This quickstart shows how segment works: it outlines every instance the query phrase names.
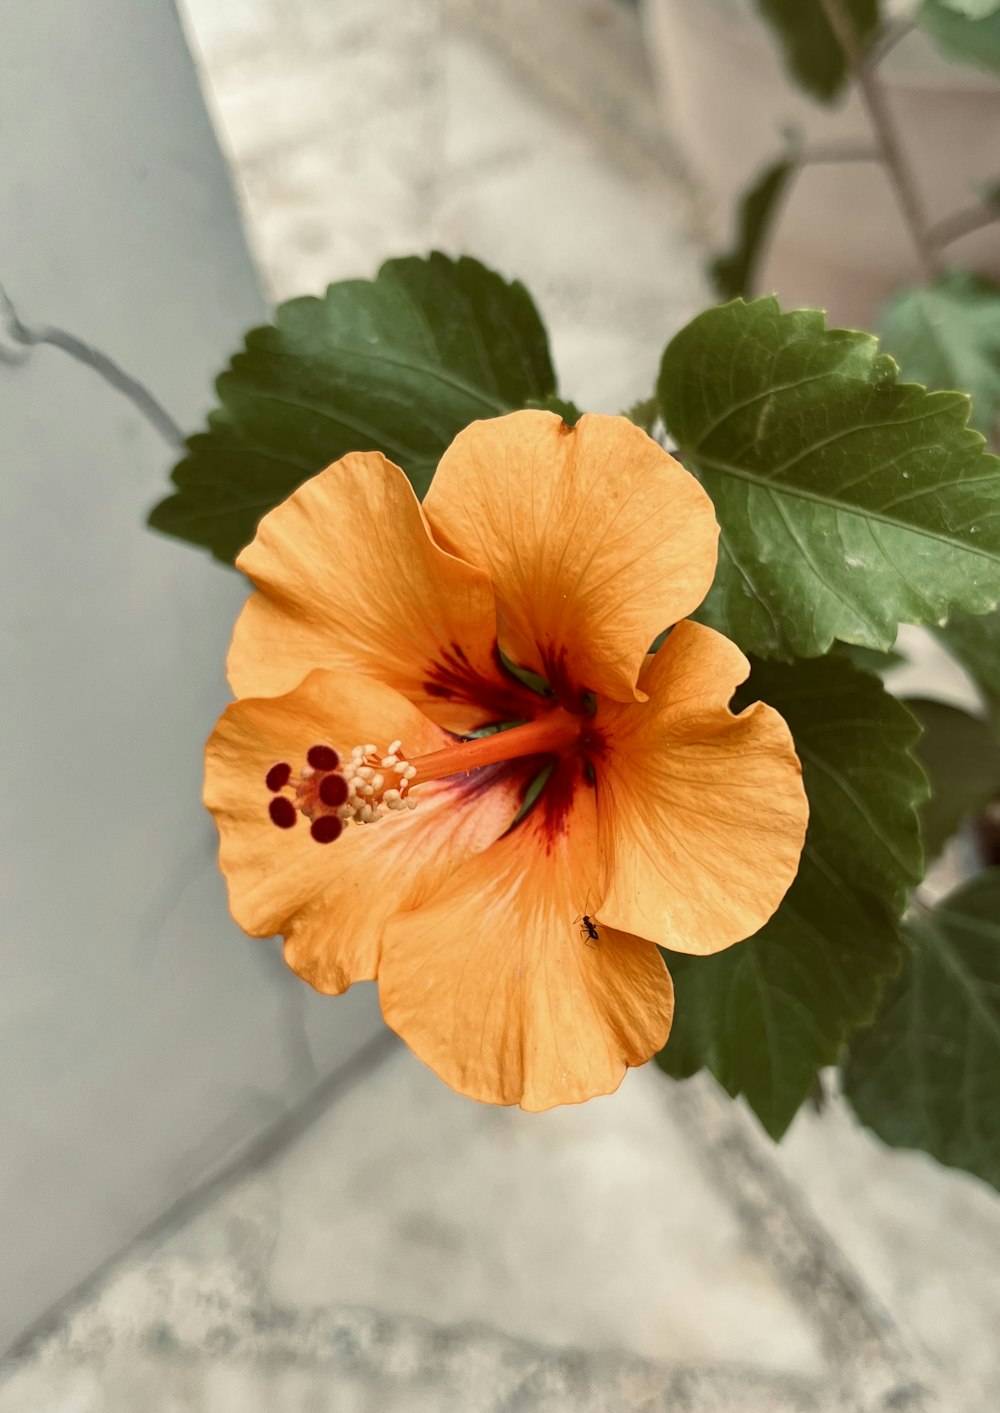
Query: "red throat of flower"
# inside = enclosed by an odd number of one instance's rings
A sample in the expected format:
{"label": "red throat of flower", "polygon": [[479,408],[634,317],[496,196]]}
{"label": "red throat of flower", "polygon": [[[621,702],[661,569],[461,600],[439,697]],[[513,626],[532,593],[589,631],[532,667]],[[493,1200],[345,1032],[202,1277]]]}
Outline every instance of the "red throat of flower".
{"label": "red throat of flower", "polygon": [[283,830],[294,828],[300,814],[310,821],[310,836],[318,843],[331,843],[339,837],[346,823],[367,824],[378,822],[386,814],[415,808],[419,799],[410,792],[430,781],[467,773],[477,768],[527,756],[561,755],[571,749],[586,747],[591,720],[555,707],[537,720],[474,740],[461,742],[410,760],[400,740],[393,740],[383,752],[373,742],[355,746],[345,759],[329,744],[318,743],[309,748],[305,763],[296,775],[290,762],[276,762],[266,773],[265,784],[272,796],[267,807],[274,826]]}

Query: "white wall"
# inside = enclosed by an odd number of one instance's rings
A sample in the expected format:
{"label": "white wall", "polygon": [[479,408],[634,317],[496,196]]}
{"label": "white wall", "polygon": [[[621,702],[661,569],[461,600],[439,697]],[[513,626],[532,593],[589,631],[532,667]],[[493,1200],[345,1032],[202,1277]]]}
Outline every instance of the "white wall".
{"label": "white wall", "polygon": [[[143,515],[164,490],[172,453],[127,401],[57,349],[37,347],[20,367],[0,363],[2,741],[4,930],[0,970],[0,1349],[187,1190],[283,1113],[380,1026],[370,987],[337,1002],[318,998],[282,969],[273,944],[246,940],[229,919],[214,859],[214,829],[199,803],[202,742],[227,696],[221,668],[229,630],[245,588],[240,579],[193,550],[147,532]],[[170,0],[40,0],[10,8],[0,23],[0,278],[25,321],[61,325],[102,349],[150,387],[181,424],[194,430],[211,399],[211,376],[265,309],[189,57]]]}

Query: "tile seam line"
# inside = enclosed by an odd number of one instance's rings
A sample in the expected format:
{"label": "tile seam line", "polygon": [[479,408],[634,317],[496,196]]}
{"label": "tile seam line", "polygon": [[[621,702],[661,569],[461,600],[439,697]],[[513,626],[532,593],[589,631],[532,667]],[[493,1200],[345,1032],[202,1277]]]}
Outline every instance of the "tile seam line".
{"label": "tile seam line", "polygon": [[240,1148],[238,1152],[173,1203],[55,1301],[41,1315],[29,1323],[0,1354],[0,1364],[22,1359],[56,1331],[82,1305],[131,1253],[174,1232],[202,1213],[214,1199],[224,1194],[252,1173],[265,1168],[302,1136],[329,1110],[401,1048],[403,1043],[387,1028],[370,1039],[279,1119]]}
{"label": "tile seam line", "polygon": [[890,1399],[902,1395],[906,1403],[858,1401],[861,1412],[898,1406],[914,1413],[945,1413],[943,1394],[934,1377],[930,1358],[869,1285],[855,1265],[811,1209],[806,1194],[795,1180],[785,1175],[736,1102],[704,1084],[698,1088],[688,1081],[674,1083],[669,1105],[709,1183],[737,1219],[749,1247],[763,1262],[797,1308],[801,1308],[803,1284],[809,1284],[813,1297],[810,1318],[832,1372],[842,1370],[854,1398],[865,1399],[874,1375],[885,1385],[880,1392]]}
{"label": "tile seam line", "polygon": [[[615,1346],[583,1347],[577,1345],[541,1344],[477,1320],[440,1324],[412,1314],[386,1312],[370,1306],[356,1305],[299,1309],[247,1301],[231,1311],[254,1332],[250,1346],[240,1336],[226,1354],[254,1366],[266,1366],[272,1359],[298,1368],[327,1369],[336,1366],[343,1375],[416,1382],[439,1369],[442,1345],[494,1345],[523,1354],[531,1362],[525,1376],[496,1408],[495,1413],[525,1406],[508,1400],[521,1397],[537,1373],[583,1363],[599,1368],[612,1359],[623,1373],[661,1380],[665,1396],[677,1392],[715,1394],[729,1382],[740,1390],[796,1398],[795,1404],[773,1404],[772,1413],[844,1413],[824,1378],[733,1361],[655,1360]],[[215,1356],[206,1351],[205,1330],[185,1338],[174,1335],[171,1352],[175,1357],[212,1360]],[[391,1345],[408,1340],[422,1357],[416,1365],[394,1370],[377,1360]],[[153,1348],[162,1323],[156,1320],[129,1333],[115,1348],[140,1350]],[[380,1337],[369,1345],[361,1338],[352,1349],[341,1344],[345,1331],[357,1336],[359,1327]],[[90,1335],[92,1349],[105,1352],[113,1331],[105,1327]],[[745,1405],[711,1405],[737,1413]],[[319,1341],[320,1351],[303,1348]]]}

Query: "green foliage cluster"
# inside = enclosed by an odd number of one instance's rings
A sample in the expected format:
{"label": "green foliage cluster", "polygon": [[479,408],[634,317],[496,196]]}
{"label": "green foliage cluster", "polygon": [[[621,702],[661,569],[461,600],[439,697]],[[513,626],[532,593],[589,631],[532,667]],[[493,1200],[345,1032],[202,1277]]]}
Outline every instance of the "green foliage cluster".
{"label": "green foliage cluster", "polygon": [[932,388],[959,388],[969,393],[972,400],[972,425],[988,436],[1000,412],[1000,290],[983,278],[959,270],[944,275],[933,285],[903,290],[887,304],[882,320],[882,343],[910,378]]}
{"label": "green foliage cluster", "polygon": [[1000,70],[1000,4],[995,0],[922,0],[918,13],[919,23],[945,54],[962,62],[970,63],[989,70]]}
{"label": "green foliage cluster", "polygon": [[[914,1146],[1000,1182],[1000,1131],[986,1119],[1000,1080],[1000,870],[985,875],[933,910],[913,902],[925,865],[1000,788],[1000,463],[967,425],[969,398],[907,384],[872,335],[828,329],[817,311],[782,312],[773,298],[710,308],[677,334],[665,351],[655,393],[628,413],[643,426],[660,428],[712,497],[722,529],[719,575],[701,614],[751,655],[753,672],[737,703],[766,699],[786,716],[803,764],[812,817],[799,876],[777,913],[756,937],[714,958],[668,957],[678,993],[675,1031],[659,1062],[678,1078],[708,1067],[732,1094],[743,1094],[772,1135],[781,1136],[825,1066],[843,1063],[847,1094],[863,1120],[890,1142]],[[218,383],[220,405],[175,472],[176,491],[152,513],[151,524],[229,560],[252,535],[257,519],[304,479],[350,449],[378,448],[403,465],[420,495],[453,435],[471,420],[522,406],[550,406],[572,420],[577,409],[558,395],[543,324],[527,292],[471,260],[436,256],[389,261],[373,280],[334,284],[323,299],[298,299],[278,310],[273,326],[253,331]],[[931,702],[900,703],[881,681],[899,623],[928,623],[981,687],[984,710],[977,716]],[[969,290],[961,282],[942,296],[962,302]]]}
{"label": "green foliage cluster", "polygon": [[857,1036],[848,1054],[843,1071],[845,1092],[859,1117],[890,1144],[925,1150],[944,1163],[965,1169],[1000,1189],[1000,1145],[997,1140],[997,1096],[1000,1079],[1000,867],[979,874],[933,908],[920,908],[905,927],[905,965],[884,994],[876,1024]]}
{"label": "green foliage cluster", "polygon": [[[932,909],[916,891],[899,925],[900,901],[866,879],[864,864],[880,838],[892,844],[898,886],[915,883],[909,833],[880,817],[884,799],[862,767],[867,753],[900,773],[883,787],[918,816],[927,866],[970,821],[1000,803],[1000,613],[993,605],[1000,515],[995,463],[965,423],[990,438],[1000,418],[1000,288],[976,272],[944,268],[939,252],[953,239],[998,215],[994,183],[967,212],[914,235],[926,273],[921,283],[897,291],[883,312],[881,353],[868,335],[825,331],[813,311],[783,314],[769,301],[729,304],[694,321],[667,350],[659,390],[666,420],[718,505],[723,528],[722,563],[703,615],[761,656],[806,658],[791,670],[799,683],[846,651],[860,667],[883,673],[893,664],[875,655],[893,641],[897,622],[926,623],[979,689],[978,715],[936,701],[910,700],[904,708],[923,734],[907,743],[879,736],[901,704],[855,692],[851,719],[867,713],[863,744],[838,741],[839,704],[830,683],[831,731],[822,733],[824,704],[818,697],[806,718],[773,695],[773,665],[765,685],[757,665],[751,680],[790,717],[799,747],[812,807],[812,825],[799,878],[775,919],[745,949],[678,972],[680,1042],[661,1062],[678,1076],[708,1064],[732,1093],[744,1093],[771,1132],[780,1135],[801,1099],[814,1055],[823,1064],[842,1054],[845,1093],[860,1117],[889,1143],[919,1147],[1000,1187],[1000,1144],[995,1099],[1000,1083],[1000,869],[985,873]],[[872,85],[881,58],[912,23],[950,60],[1000,71],[1000,0],[919,0],[910,20],[892,21],[877,0],[756,0],[796,83],[821,103],[838,98],[852,75]],[[720,299],[751,298],[773,225],[794,181],[812,157],[794,137],[751,181],[736,211],[734,246],[709,266]],[[824,914],[814,855],[832,839],[844,856]],[[870,108],[879,153],[905,186],[905,159],[876,108]],[[888,916],[853,916],[864,887],[888,904]],[[817,770],[842,786],[839,818],[828,791],[819,792]],[[920,762],[932,789],[923,797],[902,756]],[[860,934],[866,967],[850,955]],[[731,379],[724,392],[713,372]]]}
{"label": "green foliage cluster", "polygon": [[[900,290],[885,308],[881,325],[883,349],[894,356],[906,378],[932,389],[959,389],[972,396],[972,426],[988,435],[996,428],[1000,407],[1000,287],[975,272],[954,269],[931,275],[918,284]],[[709,270],[720,299],[752,296],[771,232],[797,175],[816,158],[790,133],[782,150],[753,176],[737,206],[733,246],[712,261]],[[840,95],[849,77],[848,59],[833,37],[824,0],[756,0],[762,18],[772,28],[792,78],[813,97],[828,103]],[[1000,73],[1000,0],[921,0],[911,20],[947,58]],[[879,43],[891,36],[877,0],[837,0],[871,69],[877,67]],[[996,182],[979,192],[978,205],[960,214],[959,225],[928,232],[930,240],[950,241],[977,224],[1000,214]],[[837,154],[825,153],[821,160],[835,160]]]}
{"label": "green foliage cluster", "polygon": [[[831,102],[840,96],[849,78],[849,61],[835,38],[822,0],[755,0],[762,19],[771,27],[779,44],[789,75],[807,92],[822,102]],[[918,0],[914,22],[947,57],[988,69],[1000,69],[1000,0]],[[840,0],[845,18],[863,51],[879,39],[886,16],[885,0]]]}
{"label": "green foliage cluster", "polygon": [[[921,848],[933,859],[973,814],[1000,795],[1000,733],[987,712],[1000,701],[1000,616],[995,609],[1000,570],[1000,463],[968,426],[969,397],[899,382],[896,365],[868,334],[827,329],[817,311],[783,312],[768,298],[709,309],[678,334],[664,354],[658,390],[663,417],[684,461],[710,490],[722,526],[720,570],[701,614],[757,657],[747,690],[778,707],[793,729],[810,799],[811,823],[800,873],[778,913],[754,939],[714,958],[674,960],[678,1027],[660,1062],[678,1077],[707,1065],[731,1093],[744,1095],[773,1136],[782,1134],[823,1066],[843,1059],[852,1077],[847,1095],[865,1094],[858,1114],[890,1142],[910,1142],[990,1179],[1000,1172],[1000,1133],[963,1102],[957,1086],[943,1096],[960,1062],[986,1090],[1000,1082],[1000,991],[980,955],[971,973],[955,950],[964,936],[950,922],[932,930],[941,964],[957,995],[927,1036],[923,1064],[894,1090],[879,1047],[884,1026],[914,1015],[912,991],[928,974],[911,956],[926,931],[899,922],[925,872]],[[889,647],[901,622],[930,624],[982,687],[981,717],[936,703],[895,701],[874,674],[849,664],[841,644],[871,652]],[[980,895],[995,924],[996,967],[1000,970],[1000,881]],[[927,1117],[922,1082],[939,1087],[933,1122]],[[935,1070],[935,1049],[947,1042],[947,1079]],[[971,1030],[961,1018],[973,1003],[983,1026]],[[865,1079],[877,1056],[878,1079]]]}

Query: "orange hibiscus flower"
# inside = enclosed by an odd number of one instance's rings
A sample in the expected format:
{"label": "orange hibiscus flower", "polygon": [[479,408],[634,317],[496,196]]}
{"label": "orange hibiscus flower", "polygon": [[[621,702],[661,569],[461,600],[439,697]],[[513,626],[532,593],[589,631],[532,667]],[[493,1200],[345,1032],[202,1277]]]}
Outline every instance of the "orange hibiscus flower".
{"label": "orange hibiscus flower", "polygon": [[[377,979],[386,1022],[453,1088],[481,1100],[537,1110],[609,1092],[666,1043],[674,1007],[671,981],[658,947],[707,955],[749,936],[772,915],[796,873],[808,816],[799,763],[782,717],[760,702],[735,716],[727,706],[749,663],[721,634],[684,619],[706,595],[715,571],[718,529],[710,501],[694,477],[624,418],[588,415],[571,429],[550,412],[526,411],[469,426],[446,451],[422,508],[401,471],[376,452],[351,454],[309,481],[268,515],[237,562],[257,586],[237,622],[228,667],[235,696],[208,743],[205,800],[217,819],[232,913],[252,936],[284,935],[287,964],[321,992],[340,993],[357,980]],[[670,624],[676,625],[653,657],[648,645]]]}

